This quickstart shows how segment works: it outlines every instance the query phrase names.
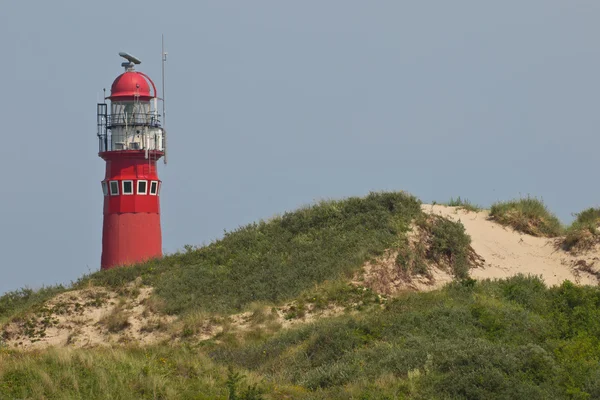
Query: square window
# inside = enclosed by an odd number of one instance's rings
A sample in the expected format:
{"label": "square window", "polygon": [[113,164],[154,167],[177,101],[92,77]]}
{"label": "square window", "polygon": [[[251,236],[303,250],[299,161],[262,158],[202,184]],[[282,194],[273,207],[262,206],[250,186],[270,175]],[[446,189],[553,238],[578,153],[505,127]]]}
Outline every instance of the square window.
{"label": "square window", "polygon": [[138,181],[138,185],[137,194],[140,195],[146,195],[147,193],[147,181],[145,180],[140,180]]}
{"label": "square window", "polygon": [[150,187],[150,193],[151,195],[155,195],[157,194],[158,186],[158,182],[156,181],[152,181]]}
{"label": "square window", "polygon": [[108,186],[106,181],[102,181],[101,183],[102,185],[102,189],[104,196],[107,196],[108,194]]}
{"label": "square window", "polygon": [[110,181],[110,194],[113,195],[117,195],[119,194],[118,181]]}
{"label": "square window", "polygon": [[129,195],[133,194],[133,181],[131,180],[126,180],[122,181],[122,194],[125,195]]}

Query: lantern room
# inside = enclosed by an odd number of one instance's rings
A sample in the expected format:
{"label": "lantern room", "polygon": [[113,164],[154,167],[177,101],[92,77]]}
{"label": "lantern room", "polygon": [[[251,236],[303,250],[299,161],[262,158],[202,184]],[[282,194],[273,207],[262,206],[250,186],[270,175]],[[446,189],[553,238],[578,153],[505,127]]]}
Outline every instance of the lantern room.
{"label": "lantern room", "polygon": [[115,79],[111,87],[111,94],[104,99],[110,100],[110,114],[106,102],[98,104],[98,112],[97,116],[98,124],[99,152],[134,150],[140,150],[164,152],[164,132],[161,126],[158,111],[158,98],[155,83],[145,74],[135,70],[135,65],[142,63],[136,58],[126,53],[118,53],[128,61],[121,64],[125,71]]}

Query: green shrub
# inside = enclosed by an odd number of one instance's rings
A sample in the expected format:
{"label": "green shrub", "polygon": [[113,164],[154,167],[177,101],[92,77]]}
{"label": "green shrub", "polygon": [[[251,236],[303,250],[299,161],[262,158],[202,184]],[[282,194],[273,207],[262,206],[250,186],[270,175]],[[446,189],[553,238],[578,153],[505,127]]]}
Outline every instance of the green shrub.
{"label": "green shrub", "polygon": [[547,288],[543,281],[536,277],[519,274],[510,279],[497,282],[494,286],[498,287],[501,291],[502,298],[512,301],[529,310],[536,312],[540,312],[548,307],[548,301]]}
{"label": "green shrub", "polygon": [[[430,216],[417,219],[417,224],[424,234],[424,235],[416,245],[415,249],[409,255],[414,264],[420,262],[424,263],[426,268],[426,262],[423,258],[433,261],[440,265],[446,265],[450,267],[452,272],[457,279],[466,279],[469,275],[470,263],[469,258],[471,250],[471,240],[469,236],[466,232],[462,223],[449,220],[445,218],[437,216]],[[406,262],[402,256],[395,261],[402,266]],[[427,244],[421,243],[427,240]]]}
{"label": "green shrub", "polygon": [[563,227],[557,217],[548,210],[544,203],[540,200],[535,198],[529,197],[505,202],[500,202],[493,204],[490,210],[490,218],[495,221],[503,225],[509,226],[518,231],[535,236],[554,237],[561,235],[563,231]]}
{"label": "green shrub", "polygon": [[398,253],[395,260],[395,264],[407,278],[415,274],[426,275],[430,274],[429,268],[427,264],[427,258],[426,249],[423,243],[419,242],[411,246],[407,238],[403,238],[398,245],[397,249]]}
{"label": "green shrub", "polygon": [[469,262],[468,258],[471,241],[470,237],[466,233],[464,227],[461,222],[456,222],[441,218],[437,218],[433,224],[432,229],[432,240],[431,251],[434,259],[438,259],[445,257],[449,262],[456,277],[460,279],[467,278],[469,273]]}

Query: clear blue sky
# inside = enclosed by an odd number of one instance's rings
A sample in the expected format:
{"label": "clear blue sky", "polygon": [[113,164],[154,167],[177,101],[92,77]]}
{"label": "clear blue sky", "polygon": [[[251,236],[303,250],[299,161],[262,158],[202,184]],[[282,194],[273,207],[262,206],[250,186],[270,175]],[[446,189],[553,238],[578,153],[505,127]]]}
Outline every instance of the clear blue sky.
{"label": "clear blue sky", "polygon": [[96,103],[121,70],[118,51],[128,51],[144,61],[139,69],[160,81],[160,37],[164,32],[168,51],[167,77],[169,165],[161,166],[164,251],[173,252],[187,244],[205,244],[238,226],[321,199],[367,194],[371,190],[407,190],[427,202],[460,195],[482,205],[527,194],[541,197],[565,223],[575,211],[599,204],[598,162],[600,107],[600,4],[597,0],[423,1],[280,1],[94,2],[60,1],[4,1],[0,12],[2,140],[0,154],[3,176],[0,186],[0,292],[68,281],[99,268],[101,246],[103,161],[97,157]]}

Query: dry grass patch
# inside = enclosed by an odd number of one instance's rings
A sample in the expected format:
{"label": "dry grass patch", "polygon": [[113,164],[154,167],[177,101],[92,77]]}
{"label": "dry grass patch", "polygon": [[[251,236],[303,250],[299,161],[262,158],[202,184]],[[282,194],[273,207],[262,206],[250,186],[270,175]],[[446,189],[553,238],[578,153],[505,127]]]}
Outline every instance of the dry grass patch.
{"label": "dry grass patch", "polygon": [[147,319],[145,323],[140,326],[140,332],[149,333],[158,331],[159,332],[167,330],[168,326],[167,322],[163,318],[154,316],[156,317],[151,317]]}
{"label": "dry grass patch", "polygon": [[528,197],[520,199],[504,202],[500,202],[493,204],[490,210],[490,219],[503,225],[511,227],[517,231],[540,237],[556,237],[561,235],[564,230],[558,218],[548,210],[545,204],[540,199]]}
{"label": "dry grass patch", "polygon": [[229,324],[228,319],[216,314],[211,314],[206,312],[196,311],[184,315],[177,323],[172,326],[171,333],[173,338],[193,338],[199,340],[207,340],[213,337],[227,328]]}
{"label": "dry grass patch", "polygon": [[589,208],[575,215],[577,218],[567,230],[564,238],[560,243],[563,249],[574,253],[583,252],[591,249],[600,243],[600,208]]}
{"label": "dry grass patch", "polygon": [[113,309],[110,313],[103,317],[98,323],[106,328],[109,332],[113,333],[117,333],[122,331],[130,326],[129,318],[130,314],[124,309],[123,305],[119,305]]}
{"label": "dry grass patch", "polygon": [[249,318],[249,322],[253,325],[263,325],[278,319],[278,315],[277,308],[271,305],[261,302],[253,303],[248,307],[251,314]]}

